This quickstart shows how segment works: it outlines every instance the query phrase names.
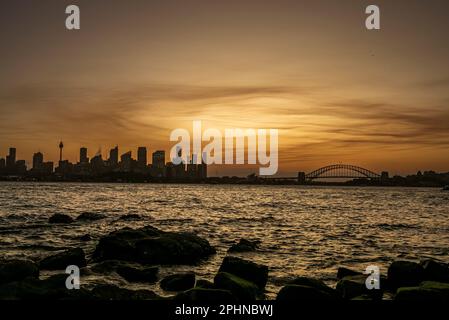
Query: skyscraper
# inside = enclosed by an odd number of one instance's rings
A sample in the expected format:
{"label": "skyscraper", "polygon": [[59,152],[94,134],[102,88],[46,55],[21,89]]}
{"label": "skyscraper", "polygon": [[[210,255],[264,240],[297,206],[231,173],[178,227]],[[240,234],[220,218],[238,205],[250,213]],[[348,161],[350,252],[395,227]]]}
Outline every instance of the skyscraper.
{"label": "skyscraper", "polygon": [[89,158],[87,156],[87,148],[83,147],[81,147],[80,150],[80,163],[87,163],[89,162]]}
{"label": "skyscraper", "polygon": [[6,158],[6,167],[11,168],[15,167],[16,161],[16,148],[11,148],[13,147],[9,148],[9,154]]}
{"label": "skyscraper", "polygon": [[110,150],[109,163],[110,165],[114,166],[118,165],[118,146],[116,146],[116,147]]}
{"label": "skyscraper", "polygon": [[33,158],[33,165],[32,169],[35,170],[41,170],[43,165],[43,154],[40,152],[36,152],[38,153],[34,153]]}
{"label": "skyscraper", "polygon": [[63,151],[64,145],[62,141],[59,143],[60,155],[60,160],[58,161],[62,162]]}
{"label": "skyscraper", "polygon": [[165,151],[159,150],[157,151],[155,151],[152,155],[152,166],[155,168],[161,169],[164,168],[165,164]]}
{"label": "skyscraper", "polygon": [[146,147],[139,147],[138,150],[137,162],[140,167],[143,167],[147,166],[147,151]]}
{"label": "skyscraper", "polygon": [[133,152],[129,151],[128,152],[122,155],[121,156],[121,167],[122,171],[126,172],[130,172],[131,171],[132,161],[132,153]]}
{"label": "skyscraper", "polygon": [[4,169],[6,166],[6,162],[4,158],[0,158],[0,169]]}

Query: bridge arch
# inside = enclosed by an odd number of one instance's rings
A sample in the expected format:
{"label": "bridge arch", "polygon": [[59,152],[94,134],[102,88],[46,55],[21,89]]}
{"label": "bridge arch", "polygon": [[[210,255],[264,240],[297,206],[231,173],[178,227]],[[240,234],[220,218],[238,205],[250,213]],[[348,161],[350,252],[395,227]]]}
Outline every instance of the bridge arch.
{"label": "bridge arch", "polygon": [[370,170],[357,166],[345,164],[333,164],[315,170],[305,175],[306,180],[322,179],[345,178],[353,179],[362,178],[374,179],[378,179],[382,176]]}

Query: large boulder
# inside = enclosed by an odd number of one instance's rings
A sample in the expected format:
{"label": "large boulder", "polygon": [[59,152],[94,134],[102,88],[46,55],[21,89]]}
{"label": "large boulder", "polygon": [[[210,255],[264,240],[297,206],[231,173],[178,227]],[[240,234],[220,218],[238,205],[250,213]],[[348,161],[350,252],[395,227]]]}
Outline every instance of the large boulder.
{"label": "large boulder", "polygon": [[168,276],[161,280],[160,285],[160,286],[163,290],[170,291],[182,291],[190,289],[194,287],[195,283],[195,274],[193,273],[184,273],[180,274],[176,274]]}
{"label": "large boulder", "polygon": [[36,263],[33,262],[33,261],[21,259],[13,259],[11,260],[0,260],[0,284],[2,284],[10,282],[19,281],[29,277],[34,278],[39,278],[39,269]]}
{"label": "large boulder", "polygon": [[113,259],[137,262],[147,264],[194,264],[203,259],[216,252],[214,248],[210,245],[208,241],[194,234],[190,233],[165,232],[149,226],[138,229],[125,228],[111,233],[101,238],[96,248],[93,256],[95,260],[99,261]]}
{"label": "large boulder", "polygon": [[428,259],[428,260],[421,261],[421,266],[422,264],[424,274],[423,276],[424,280],[431,281],[444,282],[449,283],[449,268],[447,264]]}
{"label": "large boulder", "polygon": [[288,282],[288,285],[292,285],[305,286],[309,287],[314,288],[329,295],[335,297],[333,298],[338,298],[338,294],[336,290],[328,286],[322,281],[318,279],[306,277],[298,277]]}
{"label": "large boulder", "polygon": [[419,285],[423,281],[424,277],[424,270],[422,266],[414,262],[408,261],[395,261],[388,267],[388,282],[392,289],[395,289],[401,287],[411,287]]}
{"label": "large boulder", "polygon": [[285,303],[297,301],[307,301],[313,300],[328,301],[337,299],[336,295],[320,289],[316,287],[314,287],[303,285],[298,285],[290,284],[283,287],[279,292],[275,300],[279,303]]}
{"label": "large boulder", "polygon": [[80,248],[73,248],[75,249],[70,249],[52,256],[45,258],[40,262],[39,266],[41,270],[64,270],[70,265],[75,265],[80,268],[86,266],[87,264],[84,251]]}
{"label": "large boulder", "polygon": [[260,292],[259,288],[253,283],[247,280],[241,278],[233,274],[228,273],[224,272],[219,272],[214,279],[214,284],[216,288],[230,291],[237,300],[242,301],[251,301],[256,300]]}
{"label": "large boulder", "polygon": [[449,284],[431,281],[425,281],[420,284],[420,286],[410,287],[403,287],[398,289],[394,299],[397,301],[430,301],[428,302],[444,301],[449,302]]}
{"label": "large boulder", "polygon": [[339,279],[339,280],[347,276],[351,276],[360,275],[363,273],[344,267],[339,267],[337,273],[337,279]]}
{"label": "large boulder", "polygon": [[116,271],[118,274],[129,282],[153,283],[157,281],[157,276],[159,269],[158,267],[140,267],[142,268],[136,267],[123,265],[116,267]]}
{"label": "large boulder", "polygon": [[191,302],[195,302],[215,304],[219,304],[225,302],[233,302],[237,301],[235,297],[231,294],[231,292],[227,290],[217,289],[210,289],[195,287],[195,288],[182,292],[175,296],[174,301]]}
{"label": "large boulder", "polygon": [[341,298],[349,300],[359,296],[364,296],[364,295],[372,297],[372,299],[381,299],[383,294],[383,282],[381,278],[380,283],[380,289],[367,289],[366,282],[368,275],[359,275],[347,276],[337,282],[336,289]]}
{"label": "large boulder", "polygon": [[158,300],[163,299],[152,291],[148,290],[132,290],[121,288],[111,284],[105,284],[103,285],[99,285],[92,289],[90,293],[91,298],[97,300],[150,300]]}
{"label": "large boulder", "polygon": [[252,241],[244,239],[239,239],[241,240],[237,243],[232,245],[228,250],[228,252],[246,252],[255,251],[258,247],[259,241]]}
{"label": "large boulder", "polygon": [[224,257],[224,259],[218,271],[232,274],[238,276],[238,277],[254,283],[260,290],[264,289],[268,279],[268,266],[262,265],[236,257],[230,256]]}
{"label": "large boulder", "polygon": [[52,215],[49,219],[49,223],[56,224],[65,224],[74,222],[74,220],[71,216],[64,214],[60,214],[59,213]]}
{"label": "large boulder", "polygon": [[211,289],[215,289],[215,287],[214,283],[208,280],[202,279],[198,279],[195,284],[195,287],[198,288]]}

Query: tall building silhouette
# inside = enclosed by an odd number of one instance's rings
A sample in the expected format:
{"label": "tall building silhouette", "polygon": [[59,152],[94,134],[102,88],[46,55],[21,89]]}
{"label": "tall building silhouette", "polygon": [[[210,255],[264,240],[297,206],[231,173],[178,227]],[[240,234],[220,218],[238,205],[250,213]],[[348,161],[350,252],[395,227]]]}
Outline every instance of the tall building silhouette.
{"label": "tall building silhouette", "polygon": [[155,151],[152,155],[152,166],[155,168],[161,169],[164,168],[165,164],[165,151],[159,150],[157,151]]}
{"label": "tall building silhouette", "polygon": [[41,170],[43,165],[43,154],[40,152],[36,152],[38,153],[34,153],[33,158],[33,165],[32,169],[35,170]]}
{"label": "tall building silhouette", "polygon": [[119,150],[117,145],[116,147],[110,150],[109,159],[109,164],[112,166],[117,166],[118,164],[118,154]]}
{"label": "tall building silhouette", "polygon": [[16,163],[16,148],[11,147],[10,149],[9,147],[9,154],[6,158],[6,167],[10,169],[14,168]]}
{"label": "tall building silhouette", "polygon": [[139,147],[138,149],[137,162],[140,167],[144,167],[147,166],[147,148],[145,147]]}
{"label": "tall building silhouette", "polygon": [[80,163],[88,163],[89,161],[89,159],[87,155],[87,148],[83,147],[81,147],[80,150]]}
{"label": "tall building silhouette", "polygon": [[121,156],[121,169],[125,172],[129,172],[131,171],[132,163],[132,153],[133,152],[129,151],[122,155]]}
{"label": "tall building silhouette", "polygon": [[6,166],[6,160],[4,158],[0,158],[0,169],[4,169]]}

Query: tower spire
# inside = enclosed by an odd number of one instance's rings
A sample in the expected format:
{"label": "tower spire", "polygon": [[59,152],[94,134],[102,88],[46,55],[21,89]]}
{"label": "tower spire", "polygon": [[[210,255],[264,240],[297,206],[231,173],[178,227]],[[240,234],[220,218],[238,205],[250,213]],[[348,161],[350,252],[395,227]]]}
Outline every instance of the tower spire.
{"label": "tower spire", "polygon": [[62,155],[64,145],[62,141],[59,143],[60,155],[60,162],[62,162],[62,158],[63,160]]}

